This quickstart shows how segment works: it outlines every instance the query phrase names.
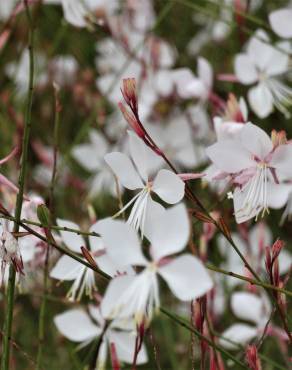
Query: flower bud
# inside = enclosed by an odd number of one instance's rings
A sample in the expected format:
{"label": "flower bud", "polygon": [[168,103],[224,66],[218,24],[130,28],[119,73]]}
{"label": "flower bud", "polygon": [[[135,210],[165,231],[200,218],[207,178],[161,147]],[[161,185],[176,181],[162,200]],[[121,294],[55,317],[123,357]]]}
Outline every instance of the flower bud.
{"label": "flower bud", "polygon": [[248,345],[246,351],[246,360],[248,365],[251,370],[260,370],[262,369],[260,361],[258,356],[257,347],[254,345]]}
{"label": "flower bud", "polygon": [[136,118],[132,112],[128,111],[124,104],[120,102],[118,105],[124,117],[128,123],[135,132],[140,138],[144,139],[145,134],[141,127],[140,126]]}
{"label": "flower bud", "polygon": [[137,113],[138,111],[138,105],[136,87],[136,82],[135,78],[126,78],[128,79],[123,79],[123,82],[122,93],[126,103],[131,108],[133,112]]}

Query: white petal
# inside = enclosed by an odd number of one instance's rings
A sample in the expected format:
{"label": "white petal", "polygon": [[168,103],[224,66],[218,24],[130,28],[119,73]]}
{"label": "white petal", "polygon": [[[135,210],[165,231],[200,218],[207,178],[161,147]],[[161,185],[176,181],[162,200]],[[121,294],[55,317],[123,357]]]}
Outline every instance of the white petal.
{"label": "white petal", "polygon": [[249,234],[249,244],[251,253],[251,257],[255,259],[255,263],[258,262],[259,255],[261,251],[263,251],[266,246],[268,246],[272,245],[272,234],[270,230],[266,224],[262,222],[259,222],[255,224],[255,225],[251,230]]}
{"label": "white petal", "polygon": [[[269,37],[265,31],[261,30],[257,30],[255,36],[250,39],[247,49],[247,52],[249,56],[253,61],[256,66],[262,71],[265,71],[270,62],[271,54],[272,54],[274,49],[269,43]],[[263,40],[267,42],[260,41]]]}
{"label": "white petal", "polygon": [[177,175],[172,172],[168,170],[162,169],[158,173],[153,182],[152,189],[162,200],[170,204],[174,204],[178,202],[183,198],[184,194],[185,184]]}
{"label": "white petal", "polygon": [[[221,334],[223,338],[220,338],[219,343],[222,346],[227,349],[238,349],[238,345],[237,347],[236,344],[243,346],[247,344],[252,339],[257,336],[257,331],[256,327],[244,324],[234,324]],[[225,338],[231,341],[231,342],[223,339]],[[232,342],[236,343],[234,344],[230,343]]]}
{"label": "white petal", "polygon": [[96,171],[99,167],[100,162],[99,161],[96,155],[95,150],[93,146],[88,144],[83,144],[75,147],[72,152],[73,157],[85,168],[89,171]]}
{"label": "white petal", "polygon": [[[277,43],[277,49],[275,48],[274,47],[271,53],[269,62],[268,62],[265,70],[267,75],[270,76],[276,76],[284,73],[288,71],[289,69],[289,57],[288,53],[290,52],[290,43],[287,41],[284,41]],[[284,52],[283,52],[278,49],[284,50]]]}
{"label": "white petal", "polygon": [[55,266],[53,268],[50,273],[50,277],[63,281],[64,280],[68,280],[68,281],[76,279],[79,275],[82,269],[86,268],[78,262],[73,259],[69,256],[63,255],[57,262]]}
{"label": "white petal", "polygon": [[212,68],[210,64],[205,58],[201,57],[199,57],[198,60],[198,66],[197,68],[199,77],[209,89],[212,87],[213,81],[213,72]]}
{"label": "white petal", "polygon": [[64,312],[64,313],[55,316],[54,322],[60,332],[67,338],[72,341],[78,342],[82,342],[90,340],[100,335],[102,330],[95,325],[94,325],[87,314],[83,310],[79,309],[73,309]]}
{"label": "white petal", "polygon": [[107,253],[110,257],[118,266],[139,265],[143,265],[147,263],[147,261],[142,253],[140,242],[137,234],[135,230],[128,224],[122,221],[117,220],[113,220],[108,218],[103,220],[99,221],[96,226],[96,230],[102,237],[105,244]]}
{"label": "white petal", "polygon": [[[85,245],[85,242],[83,238],[79,235],[75,233],[66,231],[60,231],[61,236],[62,240],[66,246],[70,249],[75,252],[81,253],[81,247]],[[62,227],[64,228],[65,227],[79,230],[79,226],[73,222],[67,220],[57,219],[57,224]]]}
{"label": "white petal", "polygon": [[207,155],[215,165],[219,169],[225,172],[230,173],[235,173],[247,168],[254,166],[254,162],[251,157],[250,153],[244,148],[242,146],[238,140],[221,140],[216,143],[210,146],[206,150]]}
{"label": "white petal", "polygon": [[266,133],[266,132],[259,127],[249,122],[249,123],[245,124],[243,128],[240,132],[240,138],[241,142],[246,149],[251,153],[256,156],[260,159],[264,159],[272,151],[273,147],[272,142],[270,138]]}
{"label": "white petal", "polygon": [[239,224],[245,222],[250,219],[251,219],[261,212],[262,208],[261,209],[262,203],[261,205],[259,198],[255,203],[252,209],[248,208],[247,210],[246,205],[246,198],[248,194],[250,188],[252,184],[251,179],[241,190],[238,186],[233,193],[233,197],[234,211],[236,222]]}
{"label": "white petal", "polygon": [[[109,341],[114,343],[116,348],[118,359],[123,362],[130,363],[130,365],[133,361],[135,349],[136,336],[134,332],[120,332],[111,330],[109,337]],[[148,359],[147,356],[146,349],[144,345],[142,345],[141,350],[138,355],[137,364],[141,364],[146,363]]]}
{"label": "white petal", "polygon": [[281,178],[291,179],[292,177],[292,167],[291,163],[292,155],[292,144],[287,144],[285,145],[281,145],[276,148],[272,156],[272,158],[270,162],[270,165],[276,169],[276,173],[280,173],[279,174]]}
{"label": "white petal", "polygon": [[240,319],[254,322],[256,325],[262,321],[263,316],[267,316],[267,312],[264,312],[264,307],[262,299],[256,295],[251,293],[245,292],[236,292],[232,294],[231,301],[231,308],[234,314]]}
{"label": "white petal", "polygon": [[212,287],[213,283],[207,271],[200,260],[191,255],[185,254],[174,259],[174,260],[159,268],[160,275],[164,278],[174,295],[182,301],[187,301],[198,298],[209,291]]}
{"label": "white petal", "polygon": [[250,105],[252,109],[257,115],[260,118],[264,118],[268,116],[273,110],[273,97],[269,89],[263,83],[259,83],[258,85],[252,88],[248,91],[248,100]]}
{"label": "white petal", "polygon": [[292,265],[292,258],[291,253],[290,253],[285,249],[281,251],[279,257],[278,256],[279,262],[279,270],[280,274],[284,274],[288,272],[290,269]]}
{"label": "white petal", "polygon": [[128,131],[131,157],[135,164],[138,171],[140,175],[146,183],[148,180],[148,178],[151,171],[151,161],[155,160],[157,156],[151,149],[147,147],[145,143],[132,131]]}
{"label": "white petal", "polygon": [[270,13],[269,18],[270,23],[273,30],[276,33],[281,37],[286,38],[291,38],[292,36],[292,29],[291,25],[292,13],[292,9],[290,8],[283,8],[274,11]]}
{"label": "white petal", "polygon": [[104,157],[105,161],[110,167],[117,177],[123,186],[131,190],[142,188],[144,187],[141,179],[138,174],[129,158],[125,154],[117,152],[113,152],[108,154]]}
{"label": "white petal", "polygon": [[254,64],[251,58],[246,54],[237,54],[235,60],[235,73],[237,78],[238,78],[241,83],[249,85],[257,81],[258,77],[258,75]]}
{"label": "white petal", "polygon": [[268,203],[269,207],[276,209],[279,209],[283,207],[287,202],[289,198],[289,196],[292,191],[292,185],[288,184],[282,184],[268,183]]}
{"label": "white petal", "polygon": [[146,235],[152,245],[151,250],[154,260],[158,261],[161,258],[181,251],[185,246],[188,240],[190,232],[190,224],[186,208],[183,204],[179,204],[166,210],[163,214],[159,214],[158,217],[153,217],[152,222],[149,226]]}

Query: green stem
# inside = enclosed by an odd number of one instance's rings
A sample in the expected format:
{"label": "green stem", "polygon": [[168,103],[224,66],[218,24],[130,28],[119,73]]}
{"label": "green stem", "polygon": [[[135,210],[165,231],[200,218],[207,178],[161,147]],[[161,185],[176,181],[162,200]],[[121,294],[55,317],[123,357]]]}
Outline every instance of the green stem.
{"label": "green stem", "polygon": [[[21,162],[18,185],[19,183],[19,190],[17,195],[15,211],[15,218],[16,220],[13,231],[18,233],[19,229],[19,223],[21,215],[23,200],[25,178],[26,172],[28,152],[31,123],[31,116],[33,93],[34,69],[33,32],[32,20],[27,0],[25,1],[26,14],[29,26],[29,38],[28,42],[29,56],[29,79],[28,94],[25,118],[25,122],[22,145],[22,151]],[[9,272],[9,277],[7,291],[6,314],[4,325],[4,335],[2,349],[1,369],[5,370],[9,369],[10,347],[10,340],[12,327],[14,300],[16,273],[13,267],[10,265]]]}
{"label": "green stem", "polygon": [[[43,276],[43,281],[44,289],[40,312],[39,319],[38,342],[38,346],[37,361],[36,370],[40,370],[42,366],[42,360],[44,344],[45,336],[45,325],[46,311],[47,301],[48,285],[49,263],[50,249],[50,245],[48,242],[47,246],[45,260]],[[50,186],[49,207],[52,216],[54,212],[53,199],[54,201],[54,190],[56,182],[57,168],[58,140],[59,126],[59,114],[61,109],[58,97],[58,87],[54,85],[55,93],[55,112],[54,135],[54,148],[53,163],[53,167]],[[51,229],[51,227],[48,228]]]}

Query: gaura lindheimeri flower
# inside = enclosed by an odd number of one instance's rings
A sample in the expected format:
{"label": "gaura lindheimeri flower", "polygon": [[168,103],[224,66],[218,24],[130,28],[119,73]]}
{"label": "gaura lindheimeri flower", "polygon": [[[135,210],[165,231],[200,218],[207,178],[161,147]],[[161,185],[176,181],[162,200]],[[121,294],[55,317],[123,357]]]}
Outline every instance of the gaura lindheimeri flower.
{"label": "gaura lindheimeri flower", "polygon": [[23,273],[23,268],[24,268],[22,259],[19,248],[18,242],[9,229],[10,223],[6,220],[2,221],[0,224],[0,250],[1,272],[1,285],[3,282],[7,265],[12,265],[17,273]]}
{"label": "gaura lindheimeri flower", "polygon": [[292,13],[292,7],[288,8],[284,8],[278,9],[270,13],[269,17],[269,21],[272,28],[274,32],[278,35],[283,38],[291,38],[292,36],[292,29],[291,25]]}
{"label": "gaura lindheimeri flower", "polygon": [[265,295],[259,296],[255,294],[247,292],[236,292],[232,294],[231,301],[231,309],[235,316],[242,320],[250,322],[254,325],[242,323],[237,323],[232,325],[222,333],[222,337],[219,342],[219,344],[228,349],[237,349],[239,345],[245,345],[258,335],[260,337],[271,314],[271,305],[268,299]]}
{"label": "gaura lindheimeri flower", "polygon": [[[74,281],[67,295],[70,300],[80,300],[84,292],[91,297],[93,290],[97,290],[95,279],[95,272],[91,269],[85,266],[66,255],[63,255],[58,261],[50,273],[50,277],[63,281]],[[119,272],[115,265],[108,256],[105,249],[102,239],[99,237],[90,236],[90,251],[98,266],[101,270],[112,276]],[[85,240],[78,234],[66,231],[60,231],[62,241],[69,249],[76,253],[81,253],[81,247],[86,245]],[[57,219],[57,222],[59,226],[67,228],[79,229],[78,225],[70,221]],[[90,227],[90,232],[94,231],[96,224],[95,224]]]}
{"label": "gaura lindheimeri flower", "polygon": [[292,168],[291,164],[292,150],[292,145],[288,143],[283,132],[278,133],[272,132],[272,139],[260,128],[251,123],[247,123],[240,131],[238,135],[233,139],[220,140],[206,149],[208,156],[218,169],[222,172],[222,176],[231,176],[233,182],[236,186],[232,196],[234,201],[234,207],[236,222],[241,223],[259,215],[260,212],[268,212],[269,196],[269,184],[277,183],[281,180],[292,178]]}
{"label": "gaura lindheimeri flower", "polygon": [[[133,321],[131,322],[125,320],[121,321],[114,320],[108,325],[102,316],[98,307],[89,304],[88,313],[84,310],[80,308],[71,309],[55,316],[54,322],[61,334],[70,340],[74,342],[80,343],[79,348],[86,346],[98,337],[102,336],[102,340],[96,364],[96,370],[105,370],[106,363],[109,349],[112,344],[114,345],[119,361],[127,363],[132,363],[134,357],[136,334],[136,330]],[[147,362],[147,353],[144,345],[142,345],[141,350],[138,355],[137,364],[142,364]]]}
{"label": "gaura lindheimeri flower", "polygon": [[151,193],[155,193],[165,202],[169,204],[174,204],[179,202],[184,196],[184,183],[179,176],[168,170],[162,168],[151,181],[150,176],[157,164],[158,156],[144,144],[144,142],[133,133],[129,131],[129,138],[131,161],[127,155],[119,152],[113,152],[105,155],[104,159],[117,177],[120,183],[126,188],[132,190],[140,190],[123,208],[116,216],[122,213],[129,207],[133,205],[128,221],[136,230],[141,229],[142,235],[148,222],[156,208],[161,206],[151,198]]}
{"label": "gaura lindheimeri flower", "polygon": [[290,48],[288,41],[284,41],[277,44],[277,49],[269,44],[270,41],[268,35],[262,30],[258,30],[255,36],[249,41],[246,52],[237,55],[235,59],[235,75],[242,84],[249,85],[256,83],[256,86],[252,87],[248,92],[248,100],[251,107],[258,117],[263,118],[268,116],[273,110],[274,106],[284,114],[289,117],[288,107],[292,104],[292,89],[281,81],[282,76],[289,71],[289,57],[288,52]]}
{"label": "gaura lindheimeri flower", "polygon": [[109,319],[118,318],[129,318],[133,317],[138,324],[144,321],[147,325],[155,312],[160,307],[158,280],[158,274],[163,278],[175,296],[183,301],[189,301],[205,294],[212,288],[213,283],[202,263],[199,259],[189,254],[183,254],[177,257],[172,256],[182,251],[187,243],[190,233],[190,226],[187,211],[182,203],[166,210],[160,210],[145,230],[145,234],[150,243],[150,260],[146,259],[142,252],[141,243],[135,230],[125,222],[108,219],[100,221],[98,229],[107,246],[109,255],[120,263],[123,261],[125,265],[140,266],[143,270],[135,275],[118,276],[111,281],[107,289],[101,304],[101,310],[104,316]]}
{"label": "gaura lindheimeri flower", "polygon": [[[271,305],[266,295],[262,294],[261,296],[247,292],[236,292],[232,294],[231,301],[231,309],[235,316],[244,321],[250,322],[253,324],[237,323],[232,325],[222,333],[219,343],[223,347],[231,350],[238,349],[238,345],[245,345],[258,336],[259,339],[263,333],[268,322],[272,311]],[[282,341],[287,339],[286,333],[281,329],[273,324],[269,323],[267,330],[267,335],[272,335],[277,337]]]}

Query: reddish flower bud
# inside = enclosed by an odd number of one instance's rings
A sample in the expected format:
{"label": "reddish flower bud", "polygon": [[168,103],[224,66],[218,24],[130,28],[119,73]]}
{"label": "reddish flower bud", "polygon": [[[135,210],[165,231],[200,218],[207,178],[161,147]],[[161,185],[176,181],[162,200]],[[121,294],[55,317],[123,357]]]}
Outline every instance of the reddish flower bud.
{"label": "reddish flower bud", "polygon": [[272,263],[277,259],[281,251],[284,246],[285,243],[282,240],[278,239],[274,242],[274,243],[272,247]]}
{"label": "reddish flower bud", "polygon": [[133,112],[137,113],[138,111],[137,91],[136,90],[136,82],[135,78],[126,78],[128,79],[123,79],[123,85],[122,90],[121,90],[126,103],[133,111]]}
{"label": "reddish flower bud", "polygon": [[258,356],[257,347],[254,345],[248,345],[246,351],[246,360],[248,365],[251,370],[260,370],[262,369],[260,361]]}
{"label": "reddish flower bud", "polygon": [[287,143],[286,131],[282,130],[278,132],[276,130],[272,130],[271,134],[271,138],[274,148],[280,145],[288,144]]}
{"label": "reddish flower bud", "polygon": [[123,103],[119,102],[119,107],[124,117],[128,123],[135,132],[140,138],[144,139],[145,135],[144,131],[143,130],[139,124],[136,118],[133,113],[127,110]]}

